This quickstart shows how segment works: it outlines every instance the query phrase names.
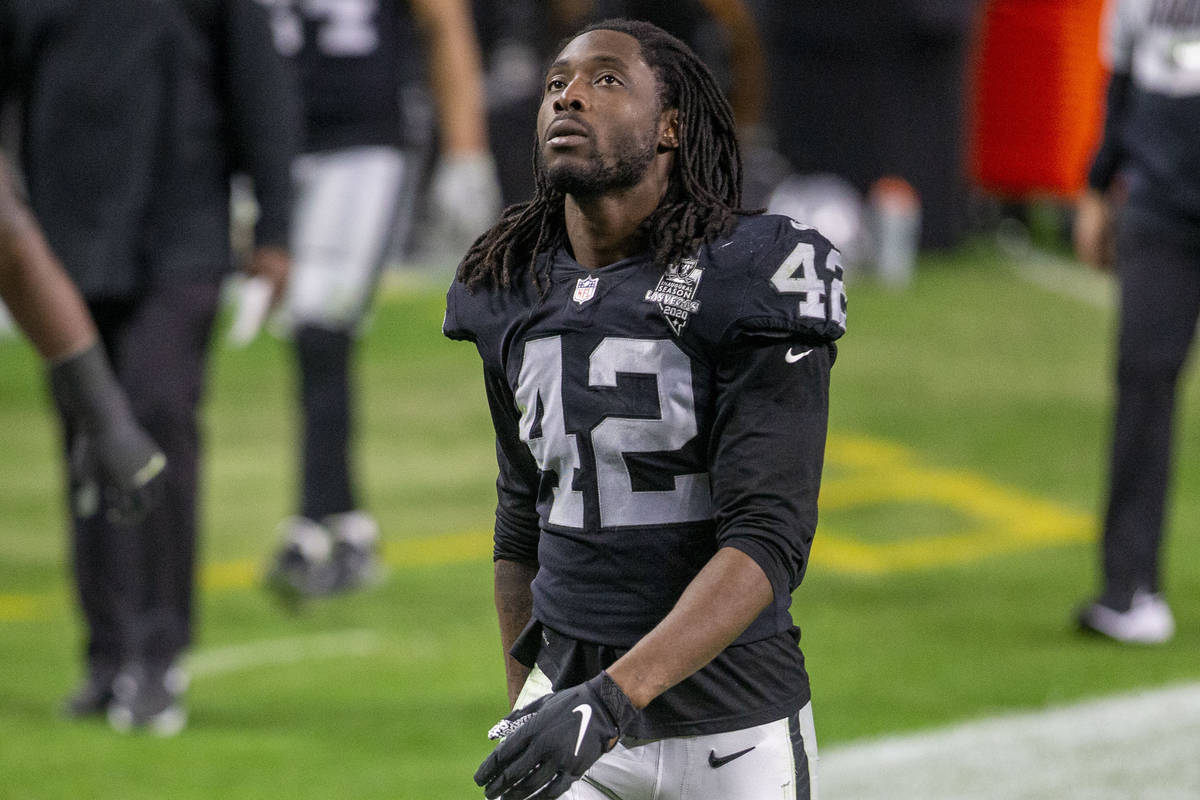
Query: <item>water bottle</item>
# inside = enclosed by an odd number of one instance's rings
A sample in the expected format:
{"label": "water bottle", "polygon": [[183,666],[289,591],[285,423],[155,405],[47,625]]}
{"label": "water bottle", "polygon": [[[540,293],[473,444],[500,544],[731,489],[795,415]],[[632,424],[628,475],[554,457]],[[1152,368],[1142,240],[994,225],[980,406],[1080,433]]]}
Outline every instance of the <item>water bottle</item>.
{"label": "water bottle", "polygon": [[888,176],[875,181],[867,195],[874,236],[876,274],[885,285],[897,289],[907,287],[912,279],[920,241],[921,210],[918,195],[911,185],[901,177]]}

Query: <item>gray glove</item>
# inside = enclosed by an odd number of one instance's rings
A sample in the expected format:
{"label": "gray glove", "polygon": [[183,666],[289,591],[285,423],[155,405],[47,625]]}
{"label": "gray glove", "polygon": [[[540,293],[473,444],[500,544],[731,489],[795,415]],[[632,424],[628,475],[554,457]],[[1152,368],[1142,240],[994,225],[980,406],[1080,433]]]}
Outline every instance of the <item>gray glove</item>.
{"label": "gray glove", "polygon": [[458,242],[463,249],[498,220],[501,209],[501,195],[495,164],[491,155],[485,152],[477,154],[459,154],[444,156],[436,166],[430,188],[434,224],[440,228],[439,234],[450,242]]}
{"label": "gray glove", "polygon": [[108,520],[116,525],[127,526],[138,523],[161,499],[166,458],[156,444],[135,421],[125,396],[110,369],[99,343],[86,350],[52,365],[50,369],[50,383],[55,400],[75,431],[70,460],[71,511],[78,518],[92,517],[103,509]]}

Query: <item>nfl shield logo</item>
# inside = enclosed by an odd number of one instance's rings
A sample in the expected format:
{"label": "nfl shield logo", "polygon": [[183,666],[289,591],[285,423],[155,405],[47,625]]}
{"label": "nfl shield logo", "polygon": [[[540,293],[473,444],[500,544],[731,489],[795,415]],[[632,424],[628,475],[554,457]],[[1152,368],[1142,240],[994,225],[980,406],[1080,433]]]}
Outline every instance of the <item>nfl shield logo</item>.
{"label": "nfl shield logo", "polygon": [[581,305],[592,299],[595,294],[598,281],[597,277],[578,278],[573,297],[574,302]]}

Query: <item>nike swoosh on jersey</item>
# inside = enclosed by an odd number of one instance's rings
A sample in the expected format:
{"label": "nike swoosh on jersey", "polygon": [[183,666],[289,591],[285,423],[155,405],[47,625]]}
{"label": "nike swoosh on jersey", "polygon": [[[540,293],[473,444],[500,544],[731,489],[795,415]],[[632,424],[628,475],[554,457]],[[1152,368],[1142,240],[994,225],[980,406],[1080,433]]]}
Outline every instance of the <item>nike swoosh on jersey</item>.
{"label": "nike swoosh on jersey", "polygon": [[720,767],[752,751],[756,747],[752,747],[724,756],[718,757],[714,751],[710,750],[708,760],[711,767],[715,769]]}
{"label": "nike swoosh on jersey", "polygon": [[572,709],[572,712],[581,714],[581,721],[574,752],[574,756],[578,756],[586,732],[593,712],[589,704],[581,704]]}
{"label": "nike swoosh on jersey", "polygon": [[794,353],[790,347],[785,354],[785,361],[788,363],[795,363],[812,353],[812,347],[800,353]]}

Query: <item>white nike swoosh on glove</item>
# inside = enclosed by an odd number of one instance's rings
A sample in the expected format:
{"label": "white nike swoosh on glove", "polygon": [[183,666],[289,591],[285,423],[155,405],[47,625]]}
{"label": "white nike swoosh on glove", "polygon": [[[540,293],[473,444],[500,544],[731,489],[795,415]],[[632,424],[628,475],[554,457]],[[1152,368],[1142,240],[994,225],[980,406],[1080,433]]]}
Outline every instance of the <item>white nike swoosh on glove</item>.
{"label": "white nike swoosh on glove", "polygon": [[580,727],[574,752],[574,756],[578,756],[586,732],[593,712],[589,704],[580,704],[571,710],[575,713],[580,713],[581,717]]}

